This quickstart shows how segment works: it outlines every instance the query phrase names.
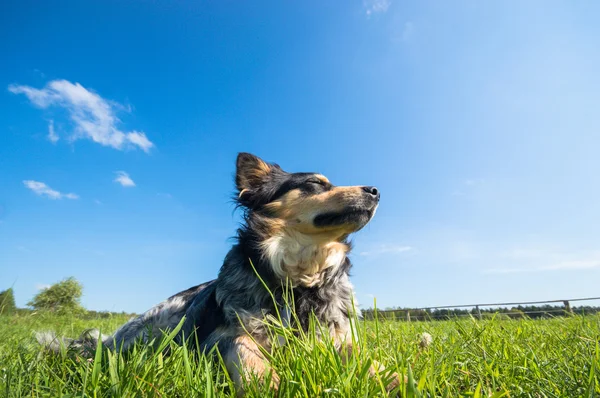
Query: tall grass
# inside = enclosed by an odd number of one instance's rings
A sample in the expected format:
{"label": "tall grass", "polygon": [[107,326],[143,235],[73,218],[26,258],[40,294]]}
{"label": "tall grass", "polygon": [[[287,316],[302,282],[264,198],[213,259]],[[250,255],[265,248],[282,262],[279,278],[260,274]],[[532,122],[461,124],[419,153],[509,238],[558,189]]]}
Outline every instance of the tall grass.
{"label": "tall grass", "polygon": [[[540,320],[483,320],[465,319],[434,322],[393,322],[371,321],[358,323],[357,337],[363,348],[349,363],[344,364],[330,342],[321,342],[316,338],[318,325],[300,338],[275,321],[272,327],[272,333],[287,342],[284,346],[274,351],[270,357],[273,367],[281,377],[280,397],[365,397],[386,396],[384,374],[378,379],[369,378],[367,370],[371,360],[375,359],[394,371],[409,376],[410,382],[401,388],[403,396],[421,397],[600,397],[600,315]],[[32,332],[51,329],[60,334],[73,337],[90,327],[100,328],[104,332],[110,332],[127,320],[122,315],[107,319],[83,320],[65,316],[57,317],[41,314],[0,316],[0,397],[235,397],[232,384],[219,357],[200,355],[166,340],[169,354],[140,345],[126,355],[99,349],[93,359],[78,358],[64,353],[57,355],[45,355],[32,337]],[[248,395],[258,397],[274,396],[266,384],[253,379],[246,387]],[[418,342],[423,331],[433,335],[433,342],[427,349],[420,348]]]}

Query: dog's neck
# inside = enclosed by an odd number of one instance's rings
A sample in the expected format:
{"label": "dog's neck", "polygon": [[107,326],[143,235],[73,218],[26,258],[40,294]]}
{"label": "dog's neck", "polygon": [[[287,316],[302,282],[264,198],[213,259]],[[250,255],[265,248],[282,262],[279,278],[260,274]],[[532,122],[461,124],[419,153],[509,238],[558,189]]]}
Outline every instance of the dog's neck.
{"label": "dog's neck", "polygon": [[265,240],[261,245],[264,257],[270,264],[275,274],[283,280],[289,279],[294,286],[300,286],[311,287],[321,285],[325,280],[324,270],[334,271],[344,263],[349,246],[342,242],[327,240],[316,240],[311,236],[287,229],[283,229],[275,235]]}

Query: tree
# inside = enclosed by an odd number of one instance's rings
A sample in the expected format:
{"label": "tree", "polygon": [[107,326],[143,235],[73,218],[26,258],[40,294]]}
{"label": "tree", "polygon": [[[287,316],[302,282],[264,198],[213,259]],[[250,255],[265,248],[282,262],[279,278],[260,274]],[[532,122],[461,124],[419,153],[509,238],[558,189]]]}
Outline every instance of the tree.
{"label": "tree", "polygon": [[28,304],[37,310],[43,310],[61,313],[75,313],[85,311],[81,305],[80,301],[83,289],[82,285],[73,277],[69,277],[39,292]]}
{"label": "tree", "polygon": [[12,288],[7,289],[7,290],[0,292],[0,315],[4,315],[13,313],[16,309],[16,307],[13,290]]}

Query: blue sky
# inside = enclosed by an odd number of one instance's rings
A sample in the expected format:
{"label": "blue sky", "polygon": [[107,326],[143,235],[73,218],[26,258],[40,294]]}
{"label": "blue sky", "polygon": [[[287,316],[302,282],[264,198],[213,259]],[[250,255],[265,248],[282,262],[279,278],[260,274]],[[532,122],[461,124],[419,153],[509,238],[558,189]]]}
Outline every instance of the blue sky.
{"label": "blue sky", "polygon": [[353,279],[360,303],[369,307],[375,295],[379,306],[417,306],[597,296],[600,277],[600,111],[600,29],[597,23],[598,1],[444,2],[383,0],[339,2],[164,2],[68,1],[57,3],[8,0],[0,8],[0,289],[14,286],[18,306],[22,306],[42,287],[72,275],[85,285],[83,304],[91,309],[140,312],[180,290],[215,277],[240,219],[230,200],[236,152],[250,151],[291,171],[318,171],[338,185],[376,185],[382,192],[381,205],[373,222],[355,236]]}

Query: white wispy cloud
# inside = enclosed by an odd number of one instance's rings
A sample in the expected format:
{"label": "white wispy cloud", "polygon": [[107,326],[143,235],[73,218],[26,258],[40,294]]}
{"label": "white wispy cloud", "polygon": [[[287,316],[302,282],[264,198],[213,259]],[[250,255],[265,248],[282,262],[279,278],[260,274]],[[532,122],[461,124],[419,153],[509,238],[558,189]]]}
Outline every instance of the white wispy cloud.
{"label": "white wispy cloud", "polygon": [[465,179],[463,182],[464,185],[469,186],[474,186],[483,184],[485,181],[485,180],[480,178],[478,179]]}
{"label": "white wispy cloud", "polygon": [[378,13],[386,13],[389,8],[391,4],[391,0],[364,0],[363,4],[367,18],[373,14]]}
{"label": "white wispy cloud", "polygon": [[465,196],[478,187],[482,186],[485,182],[485,180],[481,178],[469,178],[471,179],[466,179],[461,182],[459,187],[452,192],[452,196]]}
{"label": "white wispy cloud", "polygon": [[413,249],[411,246],[403,245],[387,244],[383,244],[368,251],[364,251],[359,254],[362,256],[366,256],[382,254],[387,253],[400,253],[409,251]]}
{"label": "white wispy cloud", "polygon": [[[128,132],[121,131],[117,126],[120,121],[116,116],[116,110],[128,110],[128,108],[112,101],[106,100],[96,93],[87,89],[78,83],[72,83],[66,80],[52,80],[44,88],[40,89],[24,85],[13,84],[8,86],[8,90],[12,93],[25,95],[33,105],[43,109],[53,106],[65,109],[74,125],[74,131],[70,140],[88,139],[99,144],[117,149],[139,148],[148,153],[154,145],[143,132],[133,130]],[[53,137],[58,141],[58,136],[54,131],[52,122],[52,132],[48,137],[52,142],[56,142]]]}
{"label": "white wispy cloud", "polygon": [[73,193],[62,193],[49,187],[45,183],[32,180],[24,180],[23,183],[27,188],[31,190],[35,193],[40,196],[44,196],[51,199],[55,200],[64,198],[74,200],[79,198],[79,196]]}
{"label": "white wispy cloud", "polygon": [[46,289],[50,287],[52,285],[40,283],[37,283],[35,286],[36,290],[41,291]]}
{"label": "white wispy cloud", "polygon": [[54,127],[54,121],[52,120],[49,121],[48,129],[48,133],[47,137],[50,142],[55,143],[59,140],[59,136],[56,133]]}
{"label": "white wispy cloud", "polygon": [[600,259],[586,259],[588,260],[583,260],[565,261],[550,265],[546,266],[540,268],[540,270],[550,271],[551,270],[570,270],[585,269],[600,268]]}
{"label": "white wispy cloud", "polygon": [[549,255],[550,250],[546,249],[534,247],[518,247],[505,250],[500,253],[500,257],[505,258],[512,260],[523,261],[530,261],[539,259],[544,258]]}
{"label": "white wispy cloud", "polygon": [[555,253],[550,251],[544,252],[534,249],[520,249],[514,252],[509,252],[507,257],[517,264],[511,266],[495,267],[482,270],[487,274],[503,274],[526,273],[555,271],[566,270],[582,270],[600,268],[600,253],[595,253],[579,254],[575,253],[571,254]]}
{"label": "white wispy cloud", "polygon": [[122,171],[117,171],[116,173],[117,177],[113,181],[116,182],[120,184],[124,187],[133,187],[137,185],[135,183],[126,172]]}
{"label": "white wispy cloud", "polygon": [[516,268],[507,268],[502,267],[498,268],[492,268],[484,269],[481,273],[488,274],[513,274],[518,273],[531,272],[535,270],[536,269]]}

